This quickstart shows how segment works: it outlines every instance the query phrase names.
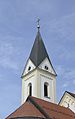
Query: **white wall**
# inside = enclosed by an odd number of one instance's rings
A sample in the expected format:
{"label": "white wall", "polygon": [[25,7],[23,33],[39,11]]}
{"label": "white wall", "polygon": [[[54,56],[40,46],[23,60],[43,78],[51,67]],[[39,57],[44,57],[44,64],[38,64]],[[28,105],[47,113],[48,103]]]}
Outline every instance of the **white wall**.
{"label": "white wall", "polygon": [[37,76],[36,78],[37,71],[32,71],[34,72],[31,72],[27,75],[24,77],[23,76],[22,83],[22,103],[25,102],[28,96],[28,84],[31,83],[32,85],[32,96],[35,96],[36,98],[37,92]]}
{"label": "white wall", "polygon": [[61,106],[67,107],[73,111],[75,114],[75,98],[71,96],[71,95],[66,92],[60,103]]}
{"label": "white wall", "polygon": [[[51,102],[56,103],[56,80],[55,76],[51,75],[50,73],[43,70],[40,70],[39,68],[38,73],[38,81],[39,87],[38,85],[38,90],[40,93],[39,92],[39,97],[44,100]],[[44,84],[46,81],[49,85],[48,87],[49,93],[49,99],[48,97],[44,97]]]}
{"label": "white wall", "polygon": [[[26,75],[23,77],[22,82],[22,102],[23,104],[26,100],[28,96],[28,84],[31,83],[32,85],[32,96],[42,99],[43,99],[50,102],[56,102],[56,93],[55,89],[56,91],[56,86],[55,82],[56,80],[54,76],[50,76],[52,75],[50,73],[39,69],[35,69],[34,71],[30,72]],[[51,98],[44,97],[44,84],[46,81],[49,85],[49,97]]]}

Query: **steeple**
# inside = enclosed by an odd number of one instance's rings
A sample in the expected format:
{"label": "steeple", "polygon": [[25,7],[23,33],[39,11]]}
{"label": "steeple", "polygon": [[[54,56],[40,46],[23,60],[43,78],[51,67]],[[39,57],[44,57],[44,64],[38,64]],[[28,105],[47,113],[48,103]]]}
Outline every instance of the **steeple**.
{"label": "steeple", "polygon": [[29,95],[32,96],[38,97],[47,101],[51,102],[55,102],[56,100],[56,73],[53,67],[49,57],[43,41],[40,33],[40,28],[39,21],[38,19],[38,23],[37,27],[38,29],[37,33],[32,49],[29,57],[24,69],[22,76],[22,103],[26,100]]}

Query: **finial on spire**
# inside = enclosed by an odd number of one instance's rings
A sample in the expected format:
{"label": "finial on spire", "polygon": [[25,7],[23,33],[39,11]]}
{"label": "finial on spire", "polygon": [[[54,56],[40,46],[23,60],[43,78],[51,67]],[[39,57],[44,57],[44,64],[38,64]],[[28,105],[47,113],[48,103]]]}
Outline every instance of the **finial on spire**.
{"label": "finial on spire", "polygon": [[40,20],[39,17],[37,21],[37,25],[38,31],[40,28],[40,23],[39,25]]}

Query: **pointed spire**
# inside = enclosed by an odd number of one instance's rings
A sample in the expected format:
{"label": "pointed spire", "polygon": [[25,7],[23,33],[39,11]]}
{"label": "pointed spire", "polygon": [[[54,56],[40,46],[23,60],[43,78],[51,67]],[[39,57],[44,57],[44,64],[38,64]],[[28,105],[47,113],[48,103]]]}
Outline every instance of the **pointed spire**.
{"label": "pointed spire", "polygon": [[[40,32],[38,30],[36,38],[31,51],[30,58],[35,65],[36,66],[38,66],[43,60],[46,54],[46,51],[43,43],[40,35]],[[44,54],[44,52],[45,52],[45,53]]]}
{"label": "pointed spire", "polygon": [[[40,65],[45,58],[47,57],[49,60],[50,61],[48,54],[46,50],[45,46],[41,37],[41,35],[39,29],[40,27],[38,22],[38,31],[33,45],[30,55],[30,57],[29,57],[36,67]],[[38,21],[39,23],[39,20]],[[50,62],[50,63],[51,63],[52,62]]]}

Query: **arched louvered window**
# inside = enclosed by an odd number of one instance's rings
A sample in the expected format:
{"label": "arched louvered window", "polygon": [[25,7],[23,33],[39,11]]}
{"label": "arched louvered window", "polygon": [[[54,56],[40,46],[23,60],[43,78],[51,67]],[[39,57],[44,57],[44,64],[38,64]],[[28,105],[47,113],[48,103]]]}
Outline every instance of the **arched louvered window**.
{"label": "arched louvered window", "polygon": [[44,84],[44,95],[45,97],[49,97],[49,90],[48,89],[49,85],[46,81]]}
{"label": "arched louvered window", "polygon": [[30,82],[28,85],[28,96],[32,96],[32,84]]}

